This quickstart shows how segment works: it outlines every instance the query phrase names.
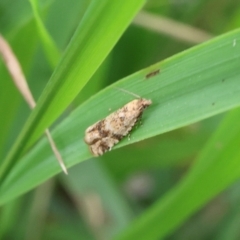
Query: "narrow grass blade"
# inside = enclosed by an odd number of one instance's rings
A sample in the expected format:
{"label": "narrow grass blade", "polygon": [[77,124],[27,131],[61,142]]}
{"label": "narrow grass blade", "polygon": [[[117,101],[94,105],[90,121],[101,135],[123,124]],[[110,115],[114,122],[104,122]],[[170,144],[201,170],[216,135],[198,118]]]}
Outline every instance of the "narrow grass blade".
{"label": "narrow grass blade", "polygon": [[[198,46],[176,55],[171,58],[136,73],[116,83],[100,92],[79,107],[53,131],[53,136],[66,162],[68,167],[92,157],[83,139],[85,130],[89,126],[108,115],[113,111],[118,109],[128,102],[134,97],[115,88],[122,88],[148,99],[152,100],[153,104],[144,112],[142,121],[143,125],[135,129],[131,134],[130,139],[125,138],[114,148],[117,148],[146,139],[195,122],[234,108],[240,105],[240,87],[239,83],[240,73],[239,63],[240,55],[240,31],[239,29]],[[0,205],[5,202],[34,187],[59,172],[58,166],[53,160],[50,149],[48,148],[46,140],[43,139],[24,157],[18,162],[0,187]],[[160,70],[159,74],[146,78],[151,73],[157,70]]]}
{"label": "narrow grass blade", "polygon": [[147,238],[154,239],[165,239],[167,235],[180,225],[190,216],[217,194],[226,188],[240,177],[240,153],[239,149],[240,135],[240,127],[239,122],[240,114],[240,110],[238,109],[228,114],[215,133],[206,145],[196,162],[183,180],[146,212],[138,219],[121,235],[117,239],[124,240],[136,238],[142,240]]}
{"label": "narrow grass blade", "polygon": [[[5,63],[14,83],[21,94],[31,109],[34,109],[36,105],[35,101],[30,90],[26,79],[24,75],[21,67],[19,62],[16,57],[11,48],[4,38],[0,35],[0,54],[2,54]],[[67,174],[67,170],[60,153],[59,152],[53,139],[52,138],[50,133],[48,129],[47,130],[46,128],[45,133],[49,141],[49,143],[64,173]]]}
{"label": "narrow grass blade", "polygon": [[52,76],[36,107],[32,113],[11,151],[5,160],[0,170],[0,178],[4,178],[14,164],[24,152],[30,146],[40,137],[43,132],[64,110],[76,96],[84,86],[100,65],[131,21],[134,16],[143,5],[145,0],[121,1],[102,0],[104,1],[93,1],[78,28],[63,57]]}
{"label": "narrow grass blade", "polygon": [[29,0],[30,3],[33,11],[33,15],[36,21],[36,23],[40,38],[43,44],[43,47],[48,60],[52,68],[54,68],[57,64],[60,58],[60,53],[58,49],[53,40],[46,29],[42,21],[40,16],[38,4],[38,0]]}

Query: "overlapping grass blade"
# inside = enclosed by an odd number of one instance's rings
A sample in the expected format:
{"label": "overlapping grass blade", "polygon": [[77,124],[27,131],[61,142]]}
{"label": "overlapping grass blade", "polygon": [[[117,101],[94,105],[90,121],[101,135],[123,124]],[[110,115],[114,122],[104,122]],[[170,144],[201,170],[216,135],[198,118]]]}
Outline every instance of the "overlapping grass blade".
{"label": "overlapping grass blade", "polygon": [[191,215],[212,198],[226,188],[240,177],[240,153],[239,149],[240,135],[240,126],[239,122],[240,114],[240,109],[237,109],[227,115],[216,132],[204,148],[197,161],[184,179],[167,194],[146,212],[133,224],[129,228],[123,235],[118,238],[122,240],[135,238],[140,239],[144,239],[148,238],[153,239],[165,239],[167,235],[180,225]]}
{"label": "overlapping grass blade", "polygon": [[93,1],[80,24],[73,37],[61,60],[53,74],[48,84],[40,98],[36,107],[32,113],[11,151],[5,160],[0,170],[0,178],[4,178],[23,152],[37,140],[43,132],[64,110],[76,96],[84,86],[100,65],[131,21],[134,16],[143,5],[144,0],[120,1],[102,0],[104,1]]}
{"label": "overlapping grass blade", "polygon": [[[143,125],[132,132],[130,140],[124,138],[116,147],[116,148],[154,136],[209,117],[236,107],[240,105],[240,87],[239,83],[240,71],[239,65],[240,51],[240,30],[236,30],[181,53],[165,61],[138,72],[128,77],[105,89],[80,106],[62,123],[53,131],[53,135],[66,162],[69,167],[92,156],[83,140],[85,129],[96,121],[105,117],[111,112],[121,107],[134,97],[114,87],[119,87],[135,93],[145,98],[151,99],[154,103],[144,112],[143,119]],[[59,167],[55,162],[44,138],[29,154],[22,158],[20,162],[16,165],[0,188],[0,202],[1,204],[36,186],[60,171]],[[159,74],[148,78],[145,77],[150,73],[157,70],[161,70]]]}

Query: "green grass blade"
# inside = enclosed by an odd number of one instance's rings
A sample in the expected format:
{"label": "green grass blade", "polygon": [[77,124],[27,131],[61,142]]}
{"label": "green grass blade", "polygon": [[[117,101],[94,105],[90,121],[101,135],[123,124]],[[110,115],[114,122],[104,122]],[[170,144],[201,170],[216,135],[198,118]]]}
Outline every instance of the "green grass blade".
{"label": "green grass blade", "polygon": [[[182,128],[173,132],[166,133],[153,138],[149,139],[142,144],[129,145],[124,148],[120,148],[115,151],[112,151],[111,154],[106,154],[102,157],[104,162],[115,177],[116,178],[124,179],[128,176],[134,172],[138,171],[142,171],[145,169],[153,169],[168,168],[173,167],[177,164],[183,164],[187,162],[192,156],[196,156],[204,145],[207,138],[211,135],[209,130],[204,129],[203,124],[200,124],[196,126],[197,130],[192,131],[191,127],[186,128]],[[121,156],[124,156],[124,161],[122,161]],[[151,151],[151,157],[148,156]]]}
{"label": "green grass blade", "polygon": [[142,6],[145,0],[119,1],[103,0],[105,1],[93,1],[76,31],[74,36],[60,62],[52,76],[48,84],[40,98],[36,107],[33,111],[15,144],[5,161],[0,170],[0,178],[4,178],[9,170],[19,158],[26,148],[30,146],[33,142],[37,140],[43,132],[64,110],[84,86],[100,65],[131,21],[134,16]]}
{"label": "green grass blade", "polygon": [[171,232],[208,201],[235,181],[240,177],[240,153],[238,144],[240,141],[240,127],[239,122],[240,114],[240,110],[238,109],[228,114],[216,132],[205,147],[194,166],[183,180],[162,199],[143,215],[125,232],[117,239],[131,239],[135,238],[140,239],[144,239],[148,238],[153,239],[163,239]]}
{"label": "green grass blade", "polygon": [[[33,122],[35,130],[31,135],[30,143],[35,140],[41,135],[42,131],[54,121],[70,103],[87,82],[108,54],[136,13],[142,6],[144,2],[143,0],[135,0],[130,3],[126,0],[119,2],[114,2],[109,0],[105,0],[100,2],[98,1],[93,1],[78,28],[62,59],[40,99],[35,111],[29,121]],[[119,15],[115,13],[119,11]],[[35,118],[35,122],[31,120]]]}
{"label": "green grass blade", "polygon": [[[17,132],[13,125],[14,121],[16,121],[17,112],[20,104],[23,99],[13,83],[11,77],[5,67],[3,62],[0,62],[0,74],[1,78],[0,85],[0,89],[2,90],[0,94],[0,115],[5,117],[1,117],[0,132],[0,155],[1,159],[0,162],[2,162],[10,146],[9,146],[13,139],[12,137],[14,131]],[[37,40],[37,35],[35,31],[35,25],[33,21],[29,21],[20,29],[12,29],[15,33],[14,37],[6,37],[6,38],[13,49],[18,59],[21,59],[21,65],[24,72],[26,73],[29,71],[30,67],[35,51]],[[23,48],[22,46],[26,41],[28,38],[28,48]],[[19,118],[17,121],[20,122]]]}
{"label": "green grass blade", "polygon": [[[240,87],[239,83],[240,71],[238,58],[240,58],[240,29],[198,46],[181,53],[165,61],[138,72],[120,81],[113,85],[133,92],[143,97],[151,99],[154,103],[143,113],[143,125],[132,132],[130,140],[124,139],[115,147],[118,148],[195,122],[204,119],[240,105]],[[111,86],[97,94],[79,107],[63,122],[52,133],[61,153],[69,167],[91,157],[89,150],[83,140],[85,130],[88,126],[105,117],[111,112],[121,107],[125,104],[133,99],[133,97]],[[45,139],[42,139],[29,153],[18,162],[5,181],[0,188],[0,202],[1,204],[36,186],[61,171],[59,167],[55,161]],[[146,75],[157,69],[162,69],[159,75],[146,79]],[[236,45],[232,44],[236,41]]]}
{"label": "green grass blade", "polygon": [[41,41],[42,41],[46,56],[52,68],[54,68],[57,64],[60,58],[60,53],[58,49],[53,40],[49,34],[42,21],[40,16],[38,4],[38,0],[29,0],[30,3],[32,7],[33,13],[34,19],[35,17],[37,27]]}

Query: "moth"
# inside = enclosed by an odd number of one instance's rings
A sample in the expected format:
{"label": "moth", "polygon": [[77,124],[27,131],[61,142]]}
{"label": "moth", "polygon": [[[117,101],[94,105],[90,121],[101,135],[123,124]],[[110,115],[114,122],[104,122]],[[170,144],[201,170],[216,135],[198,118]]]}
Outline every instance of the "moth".
{"label": "moth", "polygon": [[85,132],[85,137],[84,139],[87,145],[88,144],[91,151],[94,156],[99,156],[107,151],[111,150],[113,146],[119,142],[124,136],[128,135],[141,116],[143,112],[146,108],[152,104],[151,100],[141,98],[133,100],[122,107],[105,118],[97,122],[91,126],[87,128]]}

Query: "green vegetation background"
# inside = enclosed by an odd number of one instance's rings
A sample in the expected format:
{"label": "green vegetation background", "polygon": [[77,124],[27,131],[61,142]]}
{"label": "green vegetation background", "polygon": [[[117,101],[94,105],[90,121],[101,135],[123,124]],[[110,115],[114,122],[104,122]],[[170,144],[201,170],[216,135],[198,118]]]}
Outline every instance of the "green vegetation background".
{"label": "green vegetation background", "polygon": [[[105,0],[99,1],[73,1],[0,0],[0,33],[8,40],[24,70],[31,90],[38,104],[32,113],[13,84],[2,60],[0,64],[0,209],[0,239],[218,239],[239,239],[239,212],[240,142],[240,110],[237,108],[240,104],[240,3],[233,0],[161,1],[126,0],[118,1]],[[129,139],[123,139],[112,151],[97,159],[92,157],[83,141],[84,132],[87,127],[132,100],[132,96],[120,91],[116,87],[126,89],[154,102],[144,113],[141,125],[134,129]],[[196,46],[130,23],[141,8],[145,11],[197,27],[217,37]],[[69,169],[68,177],[62,173],[42,132],[49,126],[59,149]],[[146,79],[146,75],[160,69],[160,74]]]}

